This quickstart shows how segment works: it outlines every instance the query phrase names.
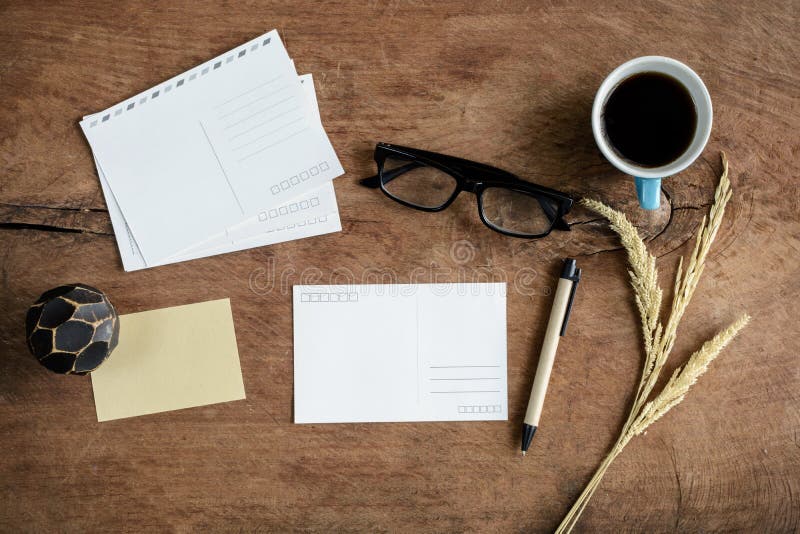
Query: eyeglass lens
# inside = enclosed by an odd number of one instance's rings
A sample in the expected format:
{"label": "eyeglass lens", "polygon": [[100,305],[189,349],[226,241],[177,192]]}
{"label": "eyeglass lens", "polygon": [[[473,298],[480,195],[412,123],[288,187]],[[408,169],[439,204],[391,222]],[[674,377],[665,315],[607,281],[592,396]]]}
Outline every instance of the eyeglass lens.
{"label": "eyeglass lens", "polygon": [[385,189],[392,197],[417,206],[427,208],[437,208],[445,204],[455,191],[458,185],[455,178],[435,168],[413,161],[402,156],[393,154],[388,156],[384,162],[381,177],[382,183]]}
{"label": "eyeglass lens", "polygon": [[486,221],[489,225],[501,230],[517,234],[530,235],[544,234],[550,230],[553,224],[558,207],[555,202],[545,197],[534,196],[530,194],[506,188],[494,187],[489,187],[483,191],[480,201],[482,212]]}

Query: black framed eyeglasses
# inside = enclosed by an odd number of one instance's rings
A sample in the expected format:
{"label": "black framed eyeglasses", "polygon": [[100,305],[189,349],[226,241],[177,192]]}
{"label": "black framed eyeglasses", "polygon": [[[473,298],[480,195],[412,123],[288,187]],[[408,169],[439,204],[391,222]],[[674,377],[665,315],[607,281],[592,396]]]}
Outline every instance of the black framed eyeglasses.
{"label": "black framed eyeglasses", "polygon": [[526,238],[539,238],[547,235],[554,229],[571,230],[562,217],[572,208],[573,199],[567,194],[522,180],[510,172],[488,165],[438,153],[383,143],[377,143],[374,154],[379,174],[360,181],[361,185],[372,188],[379,188],[390,198],[406,206],[424,211],[435,212],[443,210],[451,204],[462,190],[473,193],[477,196],[479,216],[486,226],[508,236]]}

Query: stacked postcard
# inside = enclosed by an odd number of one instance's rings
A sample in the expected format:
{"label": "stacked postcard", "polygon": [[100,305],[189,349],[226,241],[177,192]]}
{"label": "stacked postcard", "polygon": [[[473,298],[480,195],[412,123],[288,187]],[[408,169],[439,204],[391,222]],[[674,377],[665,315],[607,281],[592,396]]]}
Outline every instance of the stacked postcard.
{"label": "stacked postcard", "polygon": [[84,117],[80,124],[91,146],[125,270],[130,271],[339,231],[341,227],[332,181],[344,172],[321,123],[311,75],[299,76],[276,31],[272,31],[96,114]]}

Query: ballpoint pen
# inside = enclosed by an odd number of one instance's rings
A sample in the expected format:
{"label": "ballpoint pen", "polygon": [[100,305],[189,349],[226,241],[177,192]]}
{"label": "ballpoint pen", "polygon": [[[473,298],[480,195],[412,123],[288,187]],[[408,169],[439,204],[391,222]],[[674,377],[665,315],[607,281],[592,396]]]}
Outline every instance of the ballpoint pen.
{"label": "ballpoint pen", "polygon": [[567,324],[572,307],[576,289],[581,276],[581,270],[577,269],[575,259],[567,258],[564,263],[561,275],[557,286],[534,381],[523,425],[521,450],[524,457],[529,447],[538,426],[545,396],[559,340],[565,333]]}

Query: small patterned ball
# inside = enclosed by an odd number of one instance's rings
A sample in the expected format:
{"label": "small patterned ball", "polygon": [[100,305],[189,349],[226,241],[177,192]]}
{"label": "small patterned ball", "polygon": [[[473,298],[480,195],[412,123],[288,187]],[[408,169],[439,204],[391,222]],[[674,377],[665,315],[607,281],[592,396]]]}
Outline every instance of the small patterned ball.
{"label": "small patterned ball", "polygon": [[119,319],[114,308],[106,296],[99,290],[83,284],[71,284],[52,289],[44,293],[28,310],[26,321],[26,337],[29,349],[42,365],[56,373],[84,375],[94,370],[107,359],[117,344],[119,335]]}

